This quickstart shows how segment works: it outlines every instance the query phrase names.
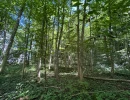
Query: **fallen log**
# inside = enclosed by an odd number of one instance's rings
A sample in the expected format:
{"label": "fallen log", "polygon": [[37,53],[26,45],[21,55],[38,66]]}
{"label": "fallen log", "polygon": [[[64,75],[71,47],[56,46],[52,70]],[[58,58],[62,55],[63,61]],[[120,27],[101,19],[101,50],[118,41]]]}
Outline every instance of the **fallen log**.
{"label": "fallen log", "polygon": [[92,79],[97,80],[112,81],[123,82],[130,82],[130,80],[122,79],[114,79],[108,78],[96,77],[90,77],[84,76],[84,78]]}

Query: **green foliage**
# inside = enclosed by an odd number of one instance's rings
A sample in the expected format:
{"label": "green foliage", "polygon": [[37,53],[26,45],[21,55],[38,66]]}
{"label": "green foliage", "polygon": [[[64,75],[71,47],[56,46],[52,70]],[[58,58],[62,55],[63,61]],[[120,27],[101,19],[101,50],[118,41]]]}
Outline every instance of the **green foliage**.
{"label": "green foliage", "polygon": [[[67,100],[73,98],[72,95],[76,94],[80,92],[82,92],[82,94],[80,94],[81,98],[85,97],[85,94],[87,94],[84,90],[86,89],[87,85],[87,83],[83,83],[79,82],[74,84],[71,82],[70,81],[68,85],[67,83],[65,87],[61,89],[56,86],[52,87],[54,86],[49,86],[43,87],[43,84],[39,84],[34,82],[30,82],[26,80],[27,81],[22,82],[18,81],[15,77],[12,77],[12,78],[8,80],[11,81],[15,79],[14,83],[11,83],[9,86],[9,82],[6,80],[6,82],[2,85],[0,89],[4,92],[0,98],[1,99],[14,100],[20,98],[20,97],[23,98],[27,96],[28,96],[29,100],[39,99],[42,100],[55,100],[59,99],[62,100],[60,99]],[[75,98],[79,98],[79,96],[75,96],[77,97],[73,97]],[[55,81],[54,79],[52,82],[54,83],[53,81]],[[7,87],[6,88],[6,89],[3,88]],[[1,77],[0,79],[2,80]],[[51,84],[53,83],[48,83]]]}
{"label": "green foliage", "polygon": [[0,100],[16,100],[20,98],[27,98],[30,100],[105,100],[129,100],[130,96],[130,91],[126,90],[122,90],[123,87],[123,89],[127,88],[126,89],[130,88],[130,85],[126,83],[111,82],[107,82],[101,81],[90,80],[78,81],[76,77],[74,76],[68,75],[66,76],[62,75],[58,82],[55,78],[51,77],[48,78],[47,82],[43,81],[41,83],[37,83],[35,77],[34,79],[34,74],[36,74],[32,71],[30,70],[31,66],[30,68],[29,66],[27,71],[29,71],[33,72],[34,73],[27,74],[26,73],[26,77],[23,79],[22,79],[20,66],[10,66],[7,72],[9,72],[2,75],[0,75]]}
{"label": "green foliage", "polygon": [[[46,85],[45,87],[44,84],[41,83],[39,84],[35,82],[31,82],[27,81],[21,82],[17,80],[19,78],[12,77],[12,80],[10,77],[10,81],[14,80],[15,79],[14,83],[11,83],[10,86],[8,82],[7,79],[5,84],[0,87],[1,90],[5,92],[0,97],[0,99],[13,100],[15,100],[19,98],[22,98],[27,97],[31,100],[37,99],[38,100],[72,100],[105,100],[116,100],[114,99],[121,100],[129,100],[128,98],[130,97],[130,93],[129,91],[113,92],[114,91],[106,92],[101,92],[97,90],[97,91],[90,93],[87,91],[88,87],[88,83],[84,81],[84,82],[75,81],[67,80],[68,82],[68,84],[61,83],[63,84],[59,86],[57,82],[56,81],[57,85],[55,83],[55,86],[49,86],[49,84],[54,84],[56,80],[54,79],[50,79]],[[6,87],[6,90],[3,89]],[[2,80],[2,76],[0,79]],[[3,79],[5,79],[4,77]],[[100,88],[102,88],[101,86]],[[65,86],[62,86],[63,85]]]}
{"label": "green foliage", "polygon": [[110,91],[112,92],[103,92],[99,93],[101,92],[93,94],[93,100],[116,100],[114,99],[119,100],[129,100],[130,94],[130,92],[128,91],[116,92]]}
{"label": "green foliage", "polygon": [[[46,63],[48,66],[50,56],[52,56],[52,64],[56,64],[55,59],[55,55],[57,40],[62,42],[59,47],[59,55],[57,56],[59,60],[59,72],[62,73],[64,72],[69,73],[73,71],[73,68],[60,67],[65,65],[60,62],[66,62],[71,67],[73,62],[77,67],[77,53],[77,17],[77,13],[79,13],[79,32],[80,37],[82,32],[83,19],[84,15],[86,17],[85,26],[85,32],[83,42],[83,46],[78,46],[85,50],[82,50],[84,57],[85,61],[83,61],[85,68],[86,66],[90,67],[91,62],[98,66],[92,66],[98,75],[105,77],[110,77],[110,74],[99,74],[104,72],[110,72],[110,68],[106,71],[106,69],[111,67],[112,60],[115,64],[119,65],[125,69],[117,72],[129,75],[126,77],[122,75],[120,76],[115,74],[114,78],[122,78],[129,79],[130,70],[129,51],[129,39],[130,19],[129,13],[130,9],[129,4],[130,4],[130,0],[87,0],[87,3],[83,4],[84,0],[44,0],[1,0],[0,7],[0,32],[6,31],[8,36],[13,29],[15,29],[14,25],[19,10],[21,6],[23,1],[26,1],[26,6],[19,24],[20,26],[18,32],[16,36],[14,45],[17,49],[17,53],[12,47],[12,56],[18,58],[20,54],[26,51],[27,54],[32,53],[27,57],[32,60],[34,56],[34,64],[39,63],[37,58],[43,56],[44,60],[42,63]],[[121,90],[129,89],[129,84],[120,83],[120,84],[112,82],[97,81],[85,80],[82,82],[77,81],[77,79],[72,76],[63,76],[58,81],[51,77],[47,77],[48,81],[46,82],[37,83],[35,77],[36,71],[34,74],[35,68],[29,69],[25,68],[27,72],[33,72],[30,74],[25,74],[26,78],[22,81],[22,66],[10,66],[6,68],[6,73],[0,76],[0,99],[7,100],[16,100],[20,98],[28,97],[28,99],[33,100],[92,100],[128,100],[130,97],[129,91],[125,91],[119,92]],[[83,8],[86,7],[86,14],[83,13]],[[60,40],[60,36],[61,32],[63,35]],[[76,10],[79,5],[79,11]],[[2,52],[0,49],[0,53],[2,56]],[[110,60],[112,57],[112,54],[114,59]],[[65,17],[62,23],[63,16]],[[119,51],[124,50],[123,53]],[[2,41],[0,44],[3,45]],[[62,29],[63,24],[63,31]]]}
{"label": "green foliage", "polygon": [[[59,81],[55,81],[57,80],[53,78],[48,79],[47,83],[44,82],[40,83],[36,83],[36,81],[31,81],[35,79],[34,78],[30,78],[30,74],[28,77],[28,74],[24,80],[21,80],[21,75],[18,74],[20,73],[16,73],[12,75],[11,73],[14,73],[14,71],[10,69],[10,73],[8,75],[0,76],[0,84],[2,84],[0,87],[1,92],[2,96],[0,96],[0,99],[15,100],[19,98],[23,98],[27,97],[31,100],[37,99],[40,100],[63,100],[87,100],[105,100],[103,99],[114,100],[115,98],[118,100],[128,100],[127,97],[128,99],[130,95],[129,91],[121,91],[114,92],[116,89],[112,91],[106,92],[110,89],[114,89],[114,87],[113,85],[109,83],[100,85],[102,82],[94,82],[93,80],[91,84],[89,80],[89,84],[87,83],[85,79],[83,82],[79,81],[72,76],[68,76],[62,77],[61,78]],[[12,68],[16,71],[20,67],[16,66],[12,66]],[[91,87],[96,90],[94,92],[88,91],[89,88],[89,91]],[[104,91],[105,92],[99,91],[102,89],[108,89]],[[10,67],[11,69],[11,66]]]}

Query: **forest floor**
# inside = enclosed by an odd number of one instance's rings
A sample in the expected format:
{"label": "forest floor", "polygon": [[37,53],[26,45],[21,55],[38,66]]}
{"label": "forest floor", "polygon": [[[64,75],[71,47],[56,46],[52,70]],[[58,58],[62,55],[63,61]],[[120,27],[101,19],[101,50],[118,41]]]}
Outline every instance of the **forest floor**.
{"label": "forest floor", "polygon": [[[130,100],[130,84],[129,82],[125,82],[107,81],[102,80],[90,79],[84,78],[84,81],[82,82],[81,83],[75,75],[61,75],[58,81],[52,76],[48,76],[46,82],[43,77],[40,83],[38,83],[35,75],[36,75],[35,71],[33,70],[27,71],[29,72],[25,74],[24,78],[22,78],[21,71],[22,66],[9,66],[6,73],[2,75],[0,75],[0,100]],[[118,75],[118,74],[113,77],[116,78],[129,79],[129,76]],[[107,74],[101,74],[99,75],[95,75],[100,77],[103,76],[106,78],[110,78],[109,76],[111,75]]]}

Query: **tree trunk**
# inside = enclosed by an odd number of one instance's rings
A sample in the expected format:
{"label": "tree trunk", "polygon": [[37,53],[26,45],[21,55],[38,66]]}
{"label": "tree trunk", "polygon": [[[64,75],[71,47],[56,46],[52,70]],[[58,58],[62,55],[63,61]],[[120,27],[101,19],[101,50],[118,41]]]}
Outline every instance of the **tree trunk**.
{"label": "tree trunk", "polygon": [[[30,36],[31,38],[29,45],[29,51],[30,49],[28,59],[30,61],[28,63],[29,65],[32,64],[32,43],[33,35]],[[31,64],[30,62],[31,60]]]}
{"label": "tree trunk", "polygon": [[109,52],[108,54],[108,49],[107,38],[108,37],[104,36],[104,42],[103,40],[105,49],[106,55],[107,60],[106,58],[107,61],[109,66],[110,61]]}
{"label": "tree trunk", "polygon": [[[79,4],[77,7],[78,14],[77,17],[77,60],[78,74],[79,79],[81,75],[80,74],[80,69],[81,65],[80,58],[80,40],[79,27],[79,23],[80,25],[79,20]],[[82,79],[81,78],[81,80],[82,80]]]}
{"label": "tree trunk", "polygon": [[10,40],[5,53],[4,56],[1,67],[0,72],[1,73],[5,71],[5,68],[6,64],[9,54],[11,48],[13,44],[14,38],[15,36],[19,25],[20,19],[24,10],[26,2],[25,4],[25,1],[27,0],[23,0],[23,3],[21,8],[18,14],[18,17],[15,25],[13,30],[11,34]]}
{"label": "tree trunk", "polygon": [[[94,44],[93,39],[91,39],[92,36],[91,29],[92,31],[91,26],[91,15],[89,19],[90,23],[89,21],[90,25],[90,42],[92,45],[91,49],[90,50],[90,65],[91,75],[93,72],[93,68],[94,70],[93,65],[93,48],[92,48]],[[89,7],[89,12],[90,10],[90,5]]]}
{"label": "tree trunk", "polygon": [[49,66],[49,71],[51,69],[52,59],[53,46],[54,37],[55,27],[55,18],[54,18],[53,22],[53,26],[52,39],[51,45],[50,49],[51,47],[50,52],[49,64],[48,68]]}
{"label": "tree trunk", "polygon": [[[29,55],[30,57],[29,53],[30,54],[28,50],[29,48],[28,49],[30,35],[30,23],[27,24],[27,28],[26,41],[26,65],[29,66],[29,58],[30,60]],[[29,20],[30,22],[30,17]],[[30,15],[29,14],[29,16],[30,16]],[[31,40],[30,39],[30,41],[31,41]]]}
{"label": "tree trunk", "polygon": [[[111,75],[113,78],[114,72],[114,52],[113,45],[114,47],[113,43],[113,39],[110,37],[109,36],[110,40],[110,50],[111,48],[110,53],[111,67]],[[111,5],[110,0],[109,1],[109,16],[110,20],[109,25],[109,35],[112,35],[112,26],[111,19],[112,21],[111,10]]]}
{"label": "tree trunk", "polygon": [[[40,46],[39,46],[39,53],[38,56],[39,56],[39,63],[37,67],[39,67],[37,68],[37,77],[38,79],[37,79],[39,83],[41,79],[41,68],[42,68],[42,64],[43,64],[44,58],[43,58],[43,52],[45,52],[43,50],[44,47],[43,47],[43,40],[44,40],[43,37],[45,36],[43,34],[44,34],[44,27],[45,27],[45,22],[43,18],[43,21],[42,21],[42,28],[40,33]],[[44,18],[44,17],[43,17]]]}
{"label": "tree trunk", "polygon": [[42,58],[39,58],[39,61],[37,69],[37,74],[38,80],[37,78],[38,82],[40,82],[41,76],[41,69],[42,63],[41,65],[42,60],[41,62]]}
{"label": "tree trunk", "polygon": [[[65,12],[65,6],[63,5],[63,8],[62,9],[63,9],[62,24],[61,24],[61,30],[60,30],[59,39],[57,39],[58,40],[57,43],[56,43],[57,45],[56,45],[56,65],[55,65],[55,76],[58,79],[59,78],[59,75],[58,74],[59,74],[58,69],[59,68],[59,48],[60,48],[61,40],[62,39],[62,35],[63,35],[64,18],[65,18],[65,15],[64,12]],[[59,6],[58,6],[58,15],[59,15]],[[58,17],[58,21],[59,21],[59,17]],[[64,0],[64,3],[65,3],[65,0]],[[58,38],[58,35],[57,35],[57,38]],[[58,34],[59,32],[57,33]],[[59,25],[58,26],[59,27]],[[59,23],[59,22],[58,22]],[[59,30],[58,30],[59,31]]]}
{"label": "tree trunk", "polygon": [[[80,44],[81,46],[79,50],[81,50],[79,51],[80,54],[79,54],[79,59],[80,59],[79,74],[80,75],[80,79],[82,81],[83,80],[83,66],[84,66],[84,62],[86,62],[84,61],[84,29],[85,29],[85,22],[86,22],[85,20],[86,20],[86,7],[85,4],[86,4],[86,0],[84,1],[84,13],[83,13],[83,23],[82,23],[81,41],[80,41],[81,43]],[[79,14],[78,14],[78,17],[79,17]],[[79,10],[79,7],[78,7]],[[79,18],[78,18],[79,19]],[[78,24],[79,24],[79,23]],[[79,26],[79,25],[78,25]],[[79,36],[79,35],[78,36]],[[79,46],[78,47],[79,47]]]}
{"label": "tree trunk", "polygon": [[28,32],[26,33],[25,31],[25,66],[28,66],[28,43],[29,33]]}
{"label": "tree trunk", "polygon": [[[45,30],[45,37],[44,35],[45,39],[44,38],[45,45],[44,58],[44,64],[45,76],[45,82],[47,79],[47,74],[46,67],[46,63],[47,55],[48,43],[47,39],[48,39],[47,35],[48,31],[47,22],[47,16],[45,16],[46,23]],[[46,12],[46,0],[45,1],[45,9],[44,7],[45,10],[45,14]]]}
{"label": "tree trunk", "polygon": [[58,69],[59,65],[58,51],[58,41],[59,33],[59,29],[60,25],[59,27],[59,22],[60,18],[59,20],[60,14],[59,15],[60,11],[58,10],[60,10],[59,5],[58,3],[58,7],[57,10],[58,8],[57,14],[57,18],[58,16],[57,21],[57,32],[55,46],[55,52],[54,61],[55,59],[54,64],[55,62],[54,69],[54,73],[56,78],[58,79],[59,75]]}
{"label": "tree trunk", "polygon": [[26,62],[25,59],[26,59],[25,56],[26,55],[24,51],[24,53],[23,63],[22,74],[22,79],[24,79],[25,71]]}
{"label": "tree trunk", "polygon": [[4,31],[4,35],[3,42],[3,48],[2,49],[4,54],[5,45],[6,37],[6,31]]}
{"label": "tree trunk", "polygon": [[28,43],[28,32],[27,34],[25,30],[25,46],[24,50],[25,48],[24,53],[24,58],[23,62],[22,75],[22,80],[24,78],[25,70],[25,68],[27,64],[27,55]]}
{"label": "tree trunk", "polygon": [[[49,71],[51,69],[52,61],[52,54],[50,54],[49,61],[49,67],[48,65]],[[51,53],[52,53],[52,52],[51,51]]]}

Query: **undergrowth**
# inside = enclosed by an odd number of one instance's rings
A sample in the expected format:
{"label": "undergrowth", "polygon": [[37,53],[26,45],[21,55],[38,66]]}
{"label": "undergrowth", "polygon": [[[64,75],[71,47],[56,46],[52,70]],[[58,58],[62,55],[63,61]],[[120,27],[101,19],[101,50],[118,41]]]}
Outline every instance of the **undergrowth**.
{"label": "undergrowth", "polygon": [[0,100],[43,100],[130,100],[130,87],[129,83],[119,82],[109,82],[97,80],[93,80],[87,79],[82,82],[78,81],[78,78],[74,76],[66,75],[68,76],[61,76],[59,80],[58,81],[53,77],[48,77],[48,80],[45,82],[44,78],[40,83],[37,83],[34,73],[24,75],[27,76],[23,79],[21,78],[20,69],[18,71],[17,65],[15,69],[15,67],[13,67],[14,69],[11,73],[11,70],[5,74],[0,76]]}

